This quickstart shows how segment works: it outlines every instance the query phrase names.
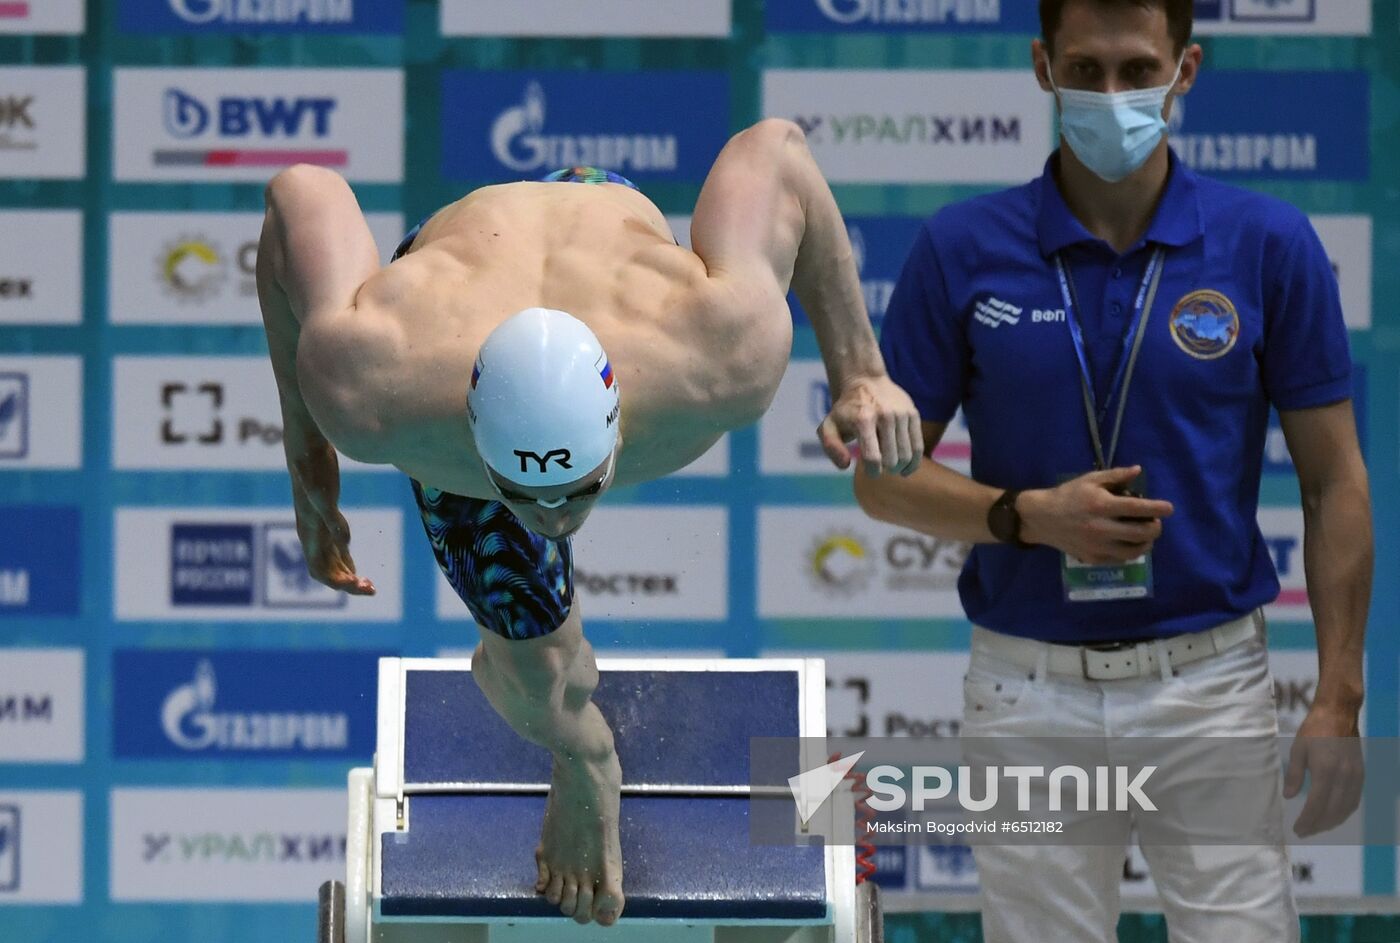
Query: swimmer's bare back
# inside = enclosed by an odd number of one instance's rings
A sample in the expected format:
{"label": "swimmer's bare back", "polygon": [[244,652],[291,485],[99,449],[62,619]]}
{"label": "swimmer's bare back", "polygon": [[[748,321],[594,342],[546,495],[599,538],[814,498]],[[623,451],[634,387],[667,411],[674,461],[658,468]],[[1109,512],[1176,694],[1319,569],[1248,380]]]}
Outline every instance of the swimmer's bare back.
{"label": "swimmer's bare back", "polygon": [[[662,214],[645,197],[620,185],[514,184],[483,189],[440,211],[424,226],[408,255],[385,269],[353,195],[341,177],[319,168],[296,167],[272,180],[258,263],[259,295],[283,411],[286,450],[298,527],[312,577],[349,593],[373,593],[373,585],[356,573],[339,497],[335,448],[364,461],[394,464],[427,486],[469,497],[495,499],[473,447],[465,412],[467,384],[479,346],[493,327],[518,310],[536,306],[560,308],[590,324],[607,353],[621,387],[621,443],[615,478],[625,484],[666,475],[697,457],[724,432],[755,421],[770,404],[791,352],[792,327],[784,296],[791,285],[810,316],[827,368],[834,407],[816,433],[834,464],[848,468],[856,441],[867,472],[913,473],[923,452],[919,419],[907,394],[889,381],[866,312],[844,222],[796,124],[770,119],[736,135],[720,154],[703,188],[692,219],[693,252],[675,246]],[[618,824],[620,771],[610,729],[590,699],[597,682],[596,664],[572,598],[566,619],[542,637],[510,640],[482,629],[471,672],[492,705],[520,736],[549,750],[554,761],[550,798],[536,855],[537,890],[577,922],[616,922],[624,906]]]}
{"label": "swimmer's bare back", "polygon": [[[303,365],[303,394],[313,414],[344,452],[360,460],[394,464],[426,485],[471,497],[494,498],[477,459],[464,417],[467,381],[479,347],[491,330],[516,311],[535,306],[562,309],[584,321],[598,336],[620,381],[626,439],[617,466],[617,484],[628,484],[664,476],[700,456],[723,432],[751,423],[766,409],[783,373],[791,347],[791,319],[776,277],[740,280],[712,277],[701,257],[675,243],[664,216],[644,195],[618,184],[580,185],[529,182],[486,187],[439,211],[424,226],[407,255],[387,267],[369,269],[345,308],[303,329],[297,360]],[[334,177],[321,185],[338,193],[349,215],[349,190]]]}

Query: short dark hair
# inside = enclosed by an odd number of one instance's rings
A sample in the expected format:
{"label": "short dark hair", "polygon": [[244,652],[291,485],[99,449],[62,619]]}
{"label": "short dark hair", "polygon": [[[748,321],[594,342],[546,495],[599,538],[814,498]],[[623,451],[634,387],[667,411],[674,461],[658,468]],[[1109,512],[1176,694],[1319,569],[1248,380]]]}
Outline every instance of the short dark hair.
{"label": "short dark hair", "polygon": [[[1104,7],[1117,7],[1136,6],[1144,8],[1164,8],[1167,16],[1169,31],[1174,43],[1174,52],[1179,55],[1190,41],[1193,28],[1194,0],[1087,0]],[[1053,48],[1053,37],[1060,27],[1063,11],[1069,0],[1039,0],[1039,13],[1043,40],[1048,48]]]}

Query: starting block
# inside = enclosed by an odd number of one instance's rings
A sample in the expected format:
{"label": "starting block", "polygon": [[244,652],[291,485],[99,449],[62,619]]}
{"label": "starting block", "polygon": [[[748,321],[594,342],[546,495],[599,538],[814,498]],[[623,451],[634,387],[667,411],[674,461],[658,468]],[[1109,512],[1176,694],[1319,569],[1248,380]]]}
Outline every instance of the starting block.
{"label": "starting block", "polygon": [[[643,943],[880,943],[883,937],[878,890],[872,883],[856,884],[855,848],[848,842],[764,846],[750,842],[750,737],[804,738],[803,750],[819,748],[825,736],[824,662],[820,659],[599,659],[600,681],[593,699],[612,728],[623,774],[620,825],[626,904],[614,926],[577,925],[534,890],[536,846],[550,782],[550,755],[520,739],[495,713],[470,676],[470,659],[381,659],[379,672],[377,749],[373,768],[350,771],[346,880],[321,887],[320,943]],[[843,783],[818,814],[820,835],[849,835],[855,815],[849,784]],[[801,756],[803,770],[825,765],[827,756]]]}

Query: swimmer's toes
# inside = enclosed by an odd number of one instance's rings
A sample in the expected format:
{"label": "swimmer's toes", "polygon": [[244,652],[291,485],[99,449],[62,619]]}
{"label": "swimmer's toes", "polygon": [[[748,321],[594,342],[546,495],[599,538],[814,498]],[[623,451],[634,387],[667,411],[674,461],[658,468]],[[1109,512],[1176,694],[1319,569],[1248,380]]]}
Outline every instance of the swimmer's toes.
{"label": "swimmer's toes", "polygon": [[551,905],[559,905],[561,901],[564,878],[562,873],[555,872],[550,881],[546,893],[546,898]]}
{"label": "swimmer's toes", "polygon": [[609,926],[613,924],[621,914],[624,906],[624,897],[621,890],[616,881],[601,881],[598,886],[594,902],[594,911],[595,917],[600,925]]}
{"label": "swimmer's toes", "polygon": [[580,924],[586,924],[592,920],[594,907],[594,886],[591,878],[587,878],[579,884],[577,905],[573,915],[576,922]]}
{"label": "swimmer's toes", "polygon": [[550,878],[550,872],[543,855],[543,846],[536,848],[535,855],[538,873],[535,887],[536,893],[542,893],[548,885]]}
{"label": "swimmer's toes", "polygon": [[560,904],[560,911],[565,916],[573,917],[577,905],[579,885],[577,881],[573,876],[565,877]]}

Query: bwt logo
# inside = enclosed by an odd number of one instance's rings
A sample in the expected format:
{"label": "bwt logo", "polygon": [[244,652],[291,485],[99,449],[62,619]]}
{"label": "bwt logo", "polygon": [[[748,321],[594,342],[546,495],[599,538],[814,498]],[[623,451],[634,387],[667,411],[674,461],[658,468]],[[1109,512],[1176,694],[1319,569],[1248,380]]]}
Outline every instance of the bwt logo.
{"label": "bwt logo", "polygon": [[249,137],[254,135],[295,137],[304,133],[305,126],[310,125],[312,136],[324,138],[330,134],[330,118],[338,103],[333,97],[268,98],[231,96],[218,99],[212,106],[186,92],[172,88],[166,90],[164,98],[164,122],[167,132],[175,138],[188,139],[202,135],[212,128],[218,136],[229,138]]}
{"label": "bwt logo", "polygon": [[0,459],[24,459],[28,454],[29,378],[25,373],[0,373]]}
{"label": "bwt logo", "polygon": [[196,26],[217,22],[259,24],[270,23],[351,23],[354,18],[353,0],[286,0],[254,2],[247,0],[168,0],[171,10],[181,19]]}
{"label": "bwt logo", "polygon": [[19,890],[20,884],[20,808],[16,805],[6,804],[0,806],[0,892],[11,892]]}
{"label": "bwt logo", "polygon": [[492,125],[490,139],[493,155],[506,167],[519,172],[570,166],[598,166],[623,171],[675,171],[678,166],[678,139],[673,135],[632,134],[546,135],[544,131],[547,104],[544,89],[538,81],[530,81],[526,86],[522,103],[503,112]]}
{"label": "bwt logo", "polygon": [[215,712],[213,708],[217,691],[217,682],[212,662],[202,658],[196,666],[193,680],[172,690],[162,705],[161,726],[168,739],[181,749],[192,752],[211,749],[243,752],[301,750],[312,751],[345,750],[348,743],[348,717],[344,714]]}
{"label": "bwt logo", "polygon": [[1001,18],[1001,0],[813,0],[828,19],[840,24],[875,23],[910,24],[958,24],[999,23]]}

